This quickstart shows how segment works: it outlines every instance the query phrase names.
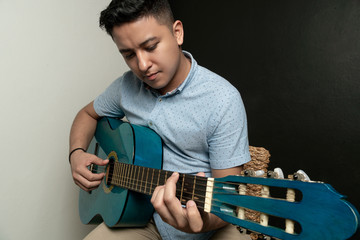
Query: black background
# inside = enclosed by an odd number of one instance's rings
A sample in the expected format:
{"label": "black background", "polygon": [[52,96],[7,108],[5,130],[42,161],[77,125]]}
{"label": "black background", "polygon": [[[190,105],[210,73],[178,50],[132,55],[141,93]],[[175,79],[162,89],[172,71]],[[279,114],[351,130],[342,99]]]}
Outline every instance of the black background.
{"label": "black background", "polygon": [[[286,176],[302,168],[314,180],[322,181],[330,184],[342,194],[348,196],[348,200],[360,210],[360,176],[359,172],[360,148],[360,0],[284,0],[280,1],[264,0],[230,0],[218,1],[170,0],[175,17],[183,22],[185,31],[185,41],[182,49],[191,52],[199,64],[215,72],[229,80],[241,93],[247,112],[250,145],[266,147],[271,153],[270,169],[281,166]],[[357,233],[353,239],[360,239]]]}

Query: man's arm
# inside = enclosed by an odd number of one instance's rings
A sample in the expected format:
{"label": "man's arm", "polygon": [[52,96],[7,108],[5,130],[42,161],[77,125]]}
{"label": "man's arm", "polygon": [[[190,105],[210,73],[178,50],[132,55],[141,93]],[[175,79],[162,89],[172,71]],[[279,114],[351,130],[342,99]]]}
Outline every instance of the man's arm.
{"label": "man's arm", "polygon": [[[228,224],[215,215],[210,213],[200,212],[196,206],[195,202],[191,200],[186,203],[186,208],[182,208],[180,201],[176,197],[176,183],[179,177],[179,173],[174,173],[166,182],[166,184],[162,186],[158,186],[155,190],[151,199],[152,204],[163,220],[177,229],[185,232],[194,233],[204,232],[218,229]],[[220,170],[213,169],[212,172],[213,177],[218,178],[224,177],[230,175],[240,175],[242,169],[242,165],[237,167]],[[205,174],[197,174],[201,176]]]}
{"label": "man's arm", "polygon": [[[90,191],[98,187],[101,182],[102,178],[104,177],[104,173],[98,174],[94,174],[89,171],[87,167],[92,164],[101,165],[106,165],[108,162],[108,160],[103,160],[92,154],[87,153],[81,150],[75,150],[71,155],[69,161],[70,161],[72,174],[74,181],[79,187],[86,191]],[[75,118],[71,128],[70,135],[70,152],[77,148],[81,148],[87,150],[91,140],[93,137],[95,132],[97,121],[99,117],[96,113],[93,106],[93,101],[86,106],[82,109],[79,112]]]}

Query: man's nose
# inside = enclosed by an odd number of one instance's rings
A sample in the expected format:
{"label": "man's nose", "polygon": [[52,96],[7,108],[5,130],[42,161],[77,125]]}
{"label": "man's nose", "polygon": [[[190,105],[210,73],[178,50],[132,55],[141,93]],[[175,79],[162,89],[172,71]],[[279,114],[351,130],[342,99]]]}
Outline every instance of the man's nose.
{"label": "man's nose", "polygon": [[151,67],[151,62],[149,57],[148,54],[144,53],[138,53],[138,66],[140,71],[145,72]]}

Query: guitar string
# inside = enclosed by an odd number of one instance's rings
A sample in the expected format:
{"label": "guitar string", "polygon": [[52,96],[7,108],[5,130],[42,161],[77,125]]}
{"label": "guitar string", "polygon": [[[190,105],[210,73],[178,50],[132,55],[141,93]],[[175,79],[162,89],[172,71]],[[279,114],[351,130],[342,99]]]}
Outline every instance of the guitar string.
{"label": "guitar string", "polygon": [[[129,188],[133,190],[138,191],[142,193],[147,194],[153,193],[156,187],[157,186],[152,187],[148,187],[148,185],[152,186],[152,183],[146,181],[140,180],[140,185],[133,183],[137,180],[136,179],[132,179],[126,176],[116,176],[120,178],[121,179],[117,179],[113,182],[112,180],[112,184],[117,185],[120,187]],[[185,199],[190,200],[191,198],[184,195],[183,197],[184,201]],[[200,203],[204,203],[206,202],[196,199],[195,200],[196,202]],[[198,194],[194,194],[194,196],[199,197],[203,197],[205,198],[206,197]],[[187,191],[183,191],[183,193],[188,194],[192,194],[192,193]],[[182,190],[177,188],[176,191],[177,192],[178,192]],[[141,189],[143,182],[144,184],[144,185],[143,189]],[[124,180],[130,180],[129,182],[125,182]],[[147,188],[149,188],[149,192],[146,191]],[[163,179],[160,180],[164,180],[164,177]]]}
{"label": "guitar string", "polygon": [[[140,180],[137,181],[137,183],[133,183],[137,180],[124,176],[123,179],[113,180],[112,179],[112,184],[117,185],[118,185],[121,187],[129,188],[133,190],[142,192],[143,193],[148,194],[153,193],[153,192],[157,186],[154,185],[155,186],[151,187],[153,184],[151,182]],[[195,193],[194,196],[199,197],[205,197],[205,196]],[[185,190],[183,193],[190,194],[192,194],[193,193]],[[180,191],[181,193],[181,189],[177,188],[176,190],[177,192]],[[205,187],[207,185],[202,184],[201,186]],[[207,192],[206,190],[202,190],[203,192]],[[126,182],[124,180],[131,180]],[[200,186],[199,184],[196,186]],[[146,190],[149,189],[149,191]]]}
{"label": "guitar string", "polygon": [[[156,187],[157,186],[155,186],[151,188],[148,186],[153,184],[149,182],[141,180],[132,179],[126,176],[117,176],[121,178],[116,180],[114,183],[119,185],[119,187],[129,188],[138,192],[146,194],[152,194]],[[199,203],[203,203],[205,202],[198,199],[205,198],[206,198],[206,196],[195,193],[194,196],[199,198],[194,200]],[[212,194],[222,194],[233,195],[237,196],[240,195],[236,192],[237,193],[222,192],[213,191]],[[187,188],[183,190],[183,193],[188,194],[189,194],[191,197],[193,193],[186,190]],[[189,200],[192,198],[185,196],[187,195],[183,195],[182,199],[186,200],[185,199]],[[223,202],[213,199],[212,204],[216,201],[220,203],[222,203]],[[222,189],[224,188],[216,187],[214,185],[213,189]],[[181,192],[181,189],[177,188],[175,192]],[[198,184],[198,186],[200,185],[204,187],[207,185],[202,184]],[[210,191],[203,190],[203,192],[208,192]],[[129,180],[131,181],[125,182],[125,180]],[[149,191],[145,190],[149,187]],[[238,187],[235,183],[234,186]],[[137,182],[135,185],[135,181]],[[191,176],[193,175],[188,175]]]}
{"label": "guitar string", "polygon": [[[221,183],[229,185],[237,186],[239,183],[226,182],[222,182],[220,181],[214,180],[214,183]],[[91,172],[96,173],[105,173],[105,166],[99,166],[96,168],[104,168],[103,171],[96,171],[96,169]],[[161,174],[161,172],[165,172],[172,173],[171,171],[167,171],[158,169],[154,169],[157,171],[162,171],[157,173],[157,174]],[[185,174],[187,176],[191,178],[191,177],[195,177],[195,175],[192,175],[184,173],[178,173],[181,175]],[[134,165],[123,163],[119,163],[121,164],[131,166],[136,166],[138,165]],[[196,176],[198,178],[204,178],[204,180],[207,179],[206,177]],[[206,184],[202,185],[200,184],[196,184],[199,186],[207,186]],[[148,169],[153,169],[151,168],[143,167],[141,168]],[[130,172],[132,172],[131,174],[134,172],[132,171]],[[121,177],[123,176],[118,176]]]}
{"label": "guitar string", "polygon": [[[124,175],[125,176],[118,176],[116,177],[120,179],[116,179],[114,183],[116,183],[120,185],[120,187],[130,188],[141,191],[141,192],[147,194],[148,192],[147,193],[146,189],[149,188],[149,193],[151,193],[154,191],[157,186],[155,186],[152,188],[148,187],[148,185],[152,186],[152,183],[145,180],[145,181],[141,179],[140,180],[136,179],[133,179]],[[196,193],[195,192],[194,197],[205,197],[205,196]],[[208,185],[198,183],[197,186],[204,187],[204,188]],[[183,191],[183,193],[192,195],[194,193],[187,191]],[[176,191],[178,192],[179,190],[181,193],[181,189],[177,189]],[[192,175],[187,175],[190,177],[195,177]],[[210,191],[203,190],[203,192],[208,192]],[[124,182],[124,180],[128,180],[128,182]],[[165,178],[160,179],[163,181],[164,179]],[[213,186],[215,187],[212,188],[218,188],[218,187]],[[143,192],[142,190],[141,187],[142,188],[144,188]],[[134,183],[136,180],[137,184]],[[100,166],[98,167],[102,167],[104,166]],[[140,181],[140,185],[138,184]],[[212,193],[216,193],[218,192],[214,192]],[[219,188],[220,189],[222,189],[223,188]]]}
{"label": "guitar string", "polygon": [[[240,206],[231,205],[225,202],[217,200],[218,199],[213,198],[211,202],[211,208],[210,212],[213,213],[223,214],[245,221],[250,221],[247,219],[242,219],[238,217],[237,216],[238,207]],[[204,210],[205,201],[201,200],[197,200],[195,201],[197,204],[197,208],[201,210]],[[183,195],[181,203],[184,204],[189,200],[193,200],[191,198],[186,196],[187,195]],[[228,206],[226,211],[221,211],[221,208],[223,203],[224,203]],[[238,184],[232,183],[230,184],[226,182],[225,184],[229,185],[233,185],[237,187]],[[129,177],[123,176],[119,176],[124,179],[129,180]],[[226,194],[238,196],[238,194],[236,193],[228,193]],[[140,180],[141,183],[150,184],[149,182]],[[155,190],[156,186],[152,189],[152,193]],[[219,181],[214,181],[214,182],[218,183],[222,183]],[[181,191],[181,189],[177,189],[176,192]],[[187,193],[191,195],[191,193],[185,191],[185,193]],[[140,191],[141,192],[146,194],[145,190],[144,192]],[[219,192],[223,195],[225,193]],[[218,187],[213,186],[215,187],[213,188],[218,188]],[[219,193],[217,192],[212,192],[215,193]],[[216,209],[220,209],[220,211],[218,210]],[[193,175],[188,175],[191,176]],[[127,183],[130,184],[132,183]],[[202,185],[205,186],[207,185]]]}
{"label": "guitar string", "polygon": [[[194,200],[198,204],[205,204],[205,201],[201,200],[201,198],[207,198],[205,196],[197,194],[194,194],[194,196],[201,197],[198,199],[193,199],[189,196],[183,195],[182,201],[179,201],[183,203],[185,200],[185,202],[188,200]],[[136,184],[132,183],[126,182],[124,184],[118,183],[119,185],[119,187],[131,188],[135,188],[136,190],[137,191],[141,193],[148,194],[148,192],[144,190],[144,191],[139,188],[140,190],[136,189],[139,185],[134,186]],[[218,207],[220,208],[222,203],[225,203],[216,199],[212,199],[212,206]],[[204,209],[203,205],[198,205],[197,207],[200,209]],[[186,191],[182,191],[185,193],[192,195],[192,192]],[[238,196],[238,194],[234,193],[230,193],[230,195]],[[155,186],[151,189],[152,191],[150,192],[153,192],[155,190],[156,186]],[[151,183],[144,181],[140,181],[143,183],[149,184]],[[177,188],[176,191],[177,192],[181,191],[182,190]],[[235,209],[238,206],[232,205]],[[130,185],[131,185],[133,186],[129,186]],[[149,189],[150,191],[150,186]],[[204,191],[207,192],[209,191]]]}
{"label": "guitar string", "polygon": [[[131,180],[123,185],[126,186],[133,185],[129,187],[132,187],[136,189],[139,187],[139,188],[142,187],[137,185],[135,186],[135,181],[139,182],[139,180],[137,179],[133,179],[126,176],[119,176],[119,178],[121,178],[124,180]],[[217,183],[225,184],[228,186],[232,186],[236,189],[238,187],[239,183],[233,183],[218,181],[214,180],[214,184]],[[208,185],[204,184],[200,184],[198,182],[196,185],[201,187],[205,187]],[[223,190],[223,188],[215,186],[214,185],[213,189],[219,189]],[[120,163],[120,164],[132,166],[136,166],[137,165],[133,165],[122,163]],[[104,168],[105,171],[105,166],[98,166],[98,168]],[[142,185],[144,182],[141,178],[140,183]],[[186,175],[189,176],[190,178],[192,177],[196,177],[193,175]],[[147,183],[147,181],[145,180],[145,184],[153,184],[151,183]],[[164,172],[163,170],[156,169],[156,170]],[[164,180],[162,176],[160,175],[161,180]],[[221,193],[219,192],[212,192],[215,193]],[[160,174],[161,174],[161,172],[157,173]],[[182,175],[182,174],[183,173],[179,174]],[[132,180],[133,183],[131,183]],[[187,192],[187,193],[191,194],[188,192]],[[205,177],[204,180],[206,179]],[[123,180],[118,180],[121,181]],[[102,172],[104,172],[103,170]],[[165,180],[166,182],[166,179]],[[156,189],[156,186],[155,187]]]}
{"label": "guitar string", "polygon": [[[144,189],[148,188],[147,185],[152,185],[153,183],[152,182],[148,182],[147,179],[143,180],[143,175],[145,171],[145,169],[142,173],[142,177],[139,181],[138,177],[137,179],[126,176],[127,175],[131,174],[132,176],[133,172],[136,174],[136,170],[135,171],[131,171],[131,173],[127,172],[126,174],[119,175],[117,174],[112,176],[112,181],[117,181],[114,183],[123,184],[123,186],[128,186],[135,189],[141,188],[144,183]],[[198,176],[196,176],[199,182],[200,179],[200,183],[196,183],[196,186],[201,187],[207,187],[207,184],[201,184],[201,180],[205,183],[207,182],[207,178]],[[166,182],[167,179],[163,176],[161,176],[161,172],[158,172],[156,176],[160,178],[161,182]],[[191,175],[186,175],[189,177],[195,179],[195,176]],[[188,184],[192,184],[194,182],[191,182],[192,179],[188,179],[186,180],[190,180],[191,181],[186,183]],[[129,180],[129,181],[125,183],[121,183],[125,180]],[[236,187],[237,187],[237,184],[231,184]],[[215,186],[214,188],[223,189]],[[181,179],[181,175],[185,175],[180,173],[180,177]],[[163,170],[156,170],[164,172]],[[137,173],[139,175],[140,170]],[[231,185],[228,182],[227,185]],[[205,190],[202,191],[206,192]],[[136,185],[135,183],[136,180]]]}
{"label": "guitar string", "polygon": [[[239,206],[233,205],[213,198],[211,202],[211,212],[216,213],[228,215],[234,217],[234,213],[236,218],[242,220],[247,220],[236,217],[236,213]],[[144,181],[141,178],[140,181],[137,179],[137,182],[140,182],[140,185],[135,186],[136,192],[138,186],[141,193],[148,194],[146,191],[148,185],[153,184],[146,180]],[[131,181],[135,182],[136,180],[128,177],[124,175],[124,176],[120,175],[118,180],[120,185],[122,181],[126,189],[126,185],[133,185],[132,188],[135,184],[130,182]],[[204,210],[205,201],[196,198],[195,202],[197,202],[197,208],[203,210]],[[228,206],[232,206],[233,208],[231,212],[231,207],[227,208],[227,211],[218,211],[213,208],[216,207],[221,209],[223,202]],[[228,185],[232,185],[236,188],[241,183],[233,183],[218,181],[214,180],[214,183],[222,183]],[[181,201],[182,205],[183,203],[189,200],[194,200],[189,196],[183,195]],[[218,192],[214,191],[211,193],[215,194],[217,193],[238,196],[240,195],[237,193],[230,193]],[[100,171],[105,173],[105,166],[97,166],[98,169],[102,167],[104,171]],[[184,191],[182,192],[191,195],[194,193],[192,192]],[[213,189],[222,189],[224,188],[213,186]],[[197,184],[197,186],[201,186],[206,187],[206,184]],[[194,194],[194,196],[201,197],[206,197],[198,194]],[[144,183],[144,191],[141,190],[142,184]],[[152,193],[155,189],[156,185],[151,190]],[[177,188],[176,193],[182,190]],[[196,176],[190,175],[186,175],[190,177],[194,177]],[[129,184],[129,182],[124,182],[124,180],[130,180]],[[165,180],[163,176],[161,180]],[[93,171],[94,174],[98,171]],[[206,193],[210,191],[205,190]],[[202,203],[204,205],[198,205]],[[161,172],[158,173],[161,174]],[[134,166],[136,165],[131,165]],[[149,189],[150,191],[150,186]]]}
{"label": "guitar string", "polygon": [[[239,184],[247,184],[245,183],[238,183],[226,182],[214,180],[214,183],[218,183],[225,184],[229,186],[238,187]],[[105,173],[105,171],[93,171],[93,173]],[[201,186],[205,187],[208,185],[204,184],[197,184],[197,186]],[[98,166],[98,168],[104,168],[103,170],[105,170],[105,168],[104,166]],[[186,175],[190,177],[196,177],[193,175]],[[214,188],[223,189],[223,188],[218,187],[214,186]],[[158,171],[163,171],[164,173],[164,170],[154,169]],[[131,179],[130,180],[130,181],[132,180],[131,178],[125,176],[127,178],[128,178],[127,180]],[[135,166],[137,165],[133,165],[127,164],[131,166]],[[184,173],[180,173],[181,176]],[[119,176],[119,177],[123,177],[123,176]],[[204,178],[206,179],[205,176]],[[197,177],[199,177],[198,175]],[[140,181],[142,181],[141,179]],[[161,175],[161,172],[160,173]]]}
{"label": "guitar string", "polygon": [[[141,185],[135,184],[136,179],[128,178],[130,177],[120,175],[118,181],[115,183],[118,183],[120,187],[132,188],[141,193],[147,194],[151,193],[155,190],[156,186],[151,189],[147,186],[153,183],[137,179],[137,183]],[[213,198],[211,202],[211,206],[212,208],[211,212],[215,214],[215,212],[228,215],[233,216],[234,212],[236,216],[237,208],[242,206],[238,206],[221,201]],[[191,195],[189,196],[183,195],[181,200],[178,200],[183,204],[189,200],[193,200],[197,203],[197,207],[202,210],[204,210],[205,201],[200,199],[202,198],[206,198],[205,196],[201,195],[195,193],[194,196],[199,197],[199,199],[194,200],[191,196],[192,196],[193,192],[189,192],[185,190],[182,192]],[[224,202],[228,206],[227,211],[230,212],[218,211],[214,210],[213,207],[221,208],[221,207]],[[216,194],[216,193],[236,196],[240,195],[237,193],[230,193],[218,192],[214,191],[211,193]],[[238,184],[234,183],[222,182],[228,185],[233,185],[238,187]],[[213,189],[222,189],[224,188],[216,187],[214,185]],[[176,188],[176,192],[181,192],[181,189]],[[220,181],[213,181],[217,183],[223,183]],[[146,188],[144,185],[143,190],[141,188],[143,184],[146,185]],[[208,186],[204,184],[197,184],[206,187],[204,186]],[[124,180],[130,180],[130,182],[124,182]],[[149,193],[145,189],[149,188]],[[230,205],[233,209],[231,214],[231,209]],[[196,177],[192,175],[188,175],[188,176]],[[164,176],[163,178],[160,180],[164,180]],[[204,192],[210,192],[205,190]]]}
{"label": "guitar string", "polygon": [[[131,188],[136,191],[140,191],[141,193],[150,194],[154,191],[157,186],[155,185],[151,190],[148,185],[152,186],[153,184],[152,182],[148,182],[147,179],[143,180],[143,178],[139,180],[139,179],[130,178],[127,176],[121,174],[116,178],[117,183],[123,187],[127,188]],[[224,195],[229,194],[234,195],[238,195],[238,191],[234,194],[230,192],[219,192],[215,190],[224,190],[224,188],[214,185],[211,194],[220,194]],[[240,183],[232,183],[214,180],[214,184],[224,184],[228,186],[233,186],[233,191],[238,188]],[[165,172],[172,173],[172,172],[156,169],[154,170],[160,171],[156,174],[160,174],[160,179],[162,182],[165,181],[164,176],[161,176],[161,173]],[[150,169],[150,168],[143,167],[124,163],[119,163],[120,165],[124,165],[140,167],[142,169]],[[196,183],[196,186],[207,188],[207,184]],[[186,194],[192,195],[193,193],[186,190],[182,192]],[[205,196],[195,193],[194,196],[200,198]],[[196,176],[200,179],[206,182],[207,178]],[[286,198],[282,197],[277,197],[276,199],[286,200]],[[176,191],[181,193],[181,189],[177,188]],[[195,179],[195,175],[187,175],[185,176],[194,177]],[[203,192],[207,193],[210,191],[202,190]],[[97,166],[101,167],[105,169],[105,166]],[[180,173],[180,177],[185,174]],[[187,184],[192,184],[192,182],[187,182]],[[149,192],[145,190],[149,187]],[[132,168],[129,172],[133,173]],[[143,170],[143,174],[146,170]],[[259,198],[262,196],[256,196]],[[139,170],[138,172],[138,173],[142,170]],[[129,182],[124,182],[127,180]],[[140,189],[143,188],[144,190]],[[191,180],[192,179],[186,179]],[[136,169],[135,172],[136,174]]]}

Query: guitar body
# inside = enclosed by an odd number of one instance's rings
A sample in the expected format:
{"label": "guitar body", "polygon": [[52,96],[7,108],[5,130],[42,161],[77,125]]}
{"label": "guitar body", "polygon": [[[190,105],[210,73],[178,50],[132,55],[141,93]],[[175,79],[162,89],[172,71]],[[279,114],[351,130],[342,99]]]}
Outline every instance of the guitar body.
{"label": "guitar body", "polygon": [[[148,128],[129,124],[120,120],[109,118],[102,118],[98,123],[94,138],[89,148],[89,153],[94,153],[101,158],[133,165],[157,169],[161,169],[162,165],[162,142],[159,136],[155,132]],[[85,224],[99,223],[103,221],[110,227],[118,226],[119,227],[136,227],[145,226],[151,218],[154,211],[153,207],[150,201],[151,196],[146,195],[134,192],[127,189],[107,184],[105,177],[101,184],[97,189],[90,192],[90,193],[80,190],[79,203],[80,220]],[[94,173],[97,170],[95,165]]]}

